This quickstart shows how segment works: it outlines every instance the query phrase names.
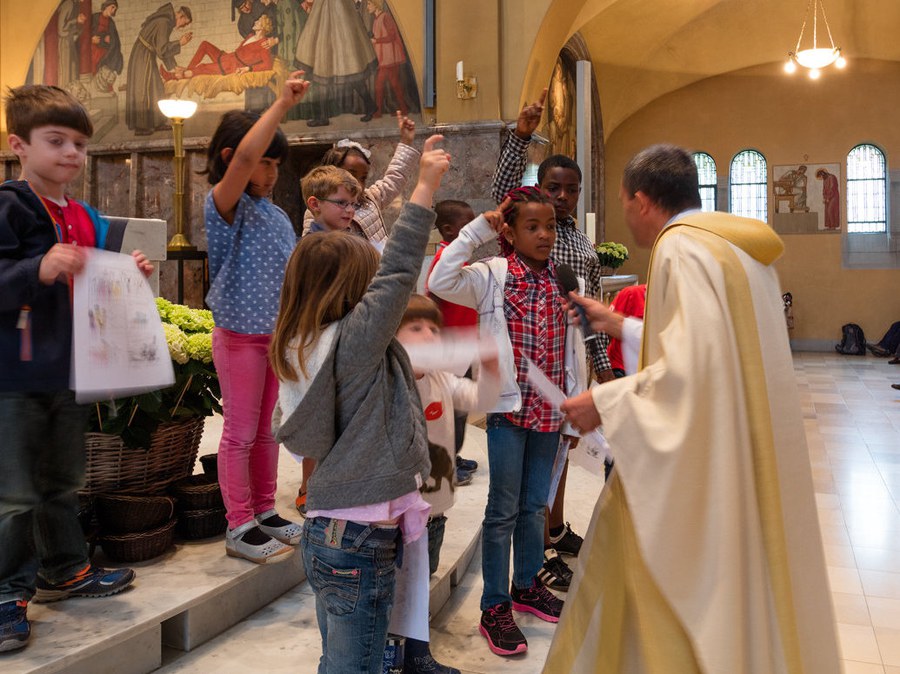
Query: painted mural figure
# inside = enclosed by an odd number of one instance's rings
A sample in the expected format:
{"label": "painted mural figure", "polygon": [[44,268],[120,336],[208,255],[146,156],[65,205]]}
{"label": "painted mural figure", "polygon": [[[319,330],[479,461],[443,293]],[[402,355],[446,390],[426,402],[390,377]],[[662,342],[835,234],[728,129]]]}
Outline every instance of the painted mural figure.
{"label": "painted mural figure", "polygon": [[100,11],[93,14],[91,24],[91,72],[96,74],[102,66],[119,75],[123,71],[124,62],[120,39],[114,18],[118,9],[118,0],[105,0],[101,6]]}
{"label": "painted mural figure", "polygon": [[164,83],[158,65],[159,60],[169,71],[176,68],[175,57],[192,38],[192,33],[188,32],[175,41],[170,39],[175,28],[183,28],[191,24],[192,16],[189,7],[183,6],[176,11],[171,3],[166,3],[149,16],[142,25],[129,57],[126,102],[126,122],[128,127],[138,135],[148,135],[160,128],[165,128],[165,117],[158,111],[157,101],[165,97]]}
{"label": "painted mural figure", "polygon": [[407,62],[407,55],[395,21],[389,12],[385,10],[384,0],[368,0],[367,4],[368,12],[374,16],[371,41],[374,47],[378,63],[378,67],[375,82],[376,118],[382,117],[385,87],[389,84],[396,99],[398,108],[403,116],[407,116],[409,108],[400,81],[400,67]]}
{"label": "painted mural figure", "polygon": [[[319,90],[325,89],[331,95],[339,85],[345,85],[358,95],[363,103],[364,114],[359,121],[368,122],[375,116],[376,104],[367,86],[369,76],[377,69],[377,59],[373,46],[352,0],[315,0],[296,49],[296,61]],[[316,117],[308,122],[308,126],[325,126],[330,124],[328,106],[330,95],[320,95]]]}
{"label": "painted mural figure", "polygon": [[782,174],[780,178],[774,182],[774,187],[776,194],[793,197],[790,208],[790,212],[809,212],[809,208],[807,204],[807,188],[808,178],[806,174],[807,170],[807,165],[801,165],[794,169],[789,170]]}
{"label": "painted mural figure", "polygon": [[268,14],[274,25],[277,25],[276,9],[274,0],[233,0],[232,6],[239,14],[237,22],[238,31],[242,38],[246,38],[253,34],[253,26],[261,14]]}
{"label": "painted mural figure", "polygon": [[273,68],[274,56],[268,47],[269,37],[273,31],[272,21],[267,14],[261,14],[253,25],[254,32],[242,41],[235,51],[227,52],[206,41],[201,42],[194,56],[185,68],[176,66],[173,71],[160,70],[164,80],[179,79],[188,79],[196,75],[222,75],[255,71],[269,70]]}
{"label": "painted mural figure", "polygon": [[80,13],[77,0],[64,0],[60,5],[58,12],[58,31],[59,47],[58,58],[59,86],[65,87],[79,78],[79,39],[87,19],[84,13]]}
{"label": "painted mural figure", "polygon": [[822,189],[822,193],[824,205],[824,225],[826,230],[840,230],[840,202],[838,178],[825,169],[821,168],[817,170],[815,175],[816,179],[823,181]]}

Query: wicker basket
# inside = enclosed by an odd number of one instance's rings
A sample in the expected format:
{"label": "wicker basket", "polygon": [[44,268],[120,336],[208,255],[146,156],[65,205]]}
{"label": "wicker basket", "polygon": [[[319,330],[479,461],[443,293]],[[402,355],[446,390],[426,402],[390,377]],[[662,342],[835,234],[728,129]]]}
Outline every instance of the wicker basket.
{"label": "wicker basket", "polygon": [[207,538],[223,534],[227,528],[226,509],[190,510],[180,512],[178,516],[177,531],[180,536],[187,540],[195,540]]}
{"label": "wicker basket", "polygon": [[143,561],[154,558],[164,553],[173,543],[176,519],[174,518],[162,526],[149,531],[129,534],[101,536],[98,541],[102,547],[107,557],[116,562],[131,563]]}
{"label": "wicker basket", "polygon": [[106,493],[150,494],[163,492],[170,483],[191,474],[197,456],[206,417],[197,417],[183,422],[162,424],[153,435],[149,449],[126,448],[119,436],[100,433],[85,433],[86,464],[86,485],[81,494],[92,495]]}
{"label": "wicker basket", "polygon": [[217,462],[218,456],[217,452],[212,454],[208,454],[198,457],[202,466],[204,474],[214,480],[218,480]]}
{"label": "wicker basket", "polygon": [[217,481],[205,475],[199,474],[183,478],[172,484],[170,488],[170,493],[175,496],[178,502],[179,512],[216,509],[223,509],[224,505],[220,487]]}
{"label": "wicker basket", "polygon": [[144,496],[111,494],[97,496],[94,501],[97,516],[103,534],[122,534],[142,532],[156,528],[171,519],[174,514],[174,499],[167,496]]}

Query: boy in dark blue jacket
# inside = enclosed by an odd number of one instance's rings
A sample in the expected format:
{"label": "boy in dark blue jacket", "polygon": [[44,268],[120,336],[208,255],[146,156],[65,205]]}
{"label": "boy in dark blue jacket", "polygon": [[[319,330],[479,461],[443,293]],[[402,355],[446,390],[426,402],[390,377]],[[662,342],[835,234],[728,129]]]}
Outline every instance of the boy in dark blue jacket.
{"label": "boy in dark blue jacket", "polygon": [[[23,648],[31,635],[26,613],[28,600],[51,601],[80,596],[97,597],[118,593],[134,581],[133,569],[108,570],[92,566],[77,516],[79,506],[76,491],[84,486],[86,409],[76,403],[69,385],[72,338],[71,278],[83,269],[87,247],[105,247],[109,225],[92,208],[65,197],[66,186],[82,171],[93,126],[85,109],[73,96],[56,87],[37,85],[10,89],[6,101],[8,143],[22,165],[20,180],[0,184],[0,425],[3,441],[0,445],[0,639],[0,652]],[[138,250],[132,253],[141,271],[148,275],[153,267]]]}

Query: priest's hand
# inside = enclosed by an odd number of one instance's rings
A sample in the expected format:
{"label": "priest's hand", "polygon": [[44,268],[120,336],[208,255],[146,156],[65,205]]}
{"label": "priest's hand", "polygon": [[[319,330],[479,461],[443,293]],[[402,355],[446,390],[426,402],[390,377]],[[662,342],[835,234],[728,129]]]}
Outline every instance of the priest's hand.
{"label": "priest's hand", "polygon": [[583,307],[591,328],[596,332],[603,332],[616,339],[621,339],[624,316],[614,311],[599,301],[578,295],[573,292],[568,294],[570,316],[580,324],[580,317],[571,305],[577,304]]}
{"label": "priest's hand", "polygon": [[584,433],[593,430],[602,424],[601,419],[593,400],[590,389],[574,397],[567,399],[561,404],[560,409],[565,415],[566,420],[580,433]]}

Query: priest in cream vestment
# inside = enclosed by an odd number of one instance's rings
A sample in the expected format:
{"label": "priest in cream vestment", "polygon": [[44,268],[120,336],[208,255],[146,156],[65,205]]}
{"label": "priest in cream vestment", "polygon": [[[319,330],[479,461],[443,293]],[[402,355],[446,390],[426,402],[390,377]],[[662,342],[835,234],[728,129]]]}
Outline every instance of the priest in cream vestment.
{"label": "priest in cream vestment", "polygon": [[[810,466],[781,301],[782,290],[772,264],[784,250],[780,238],[763,222],[720,213],[701,213],[696,170],[690,154],[673,146],[654,146],[638,154],[626,167],[621,194],[625,218],[639,246],[653,246],[638,373],[601,385],[563,404],[568,419],[583,431],[601,424],[614,454],[615,468],[598,501],[572,586],[544,669],[545,673],[662,674],[829,674],[841,672],[833,614],[814,497]],[[640,324],[616,315],[597,302],[579,298],[593,327],[634,343],[641,333]]]}

